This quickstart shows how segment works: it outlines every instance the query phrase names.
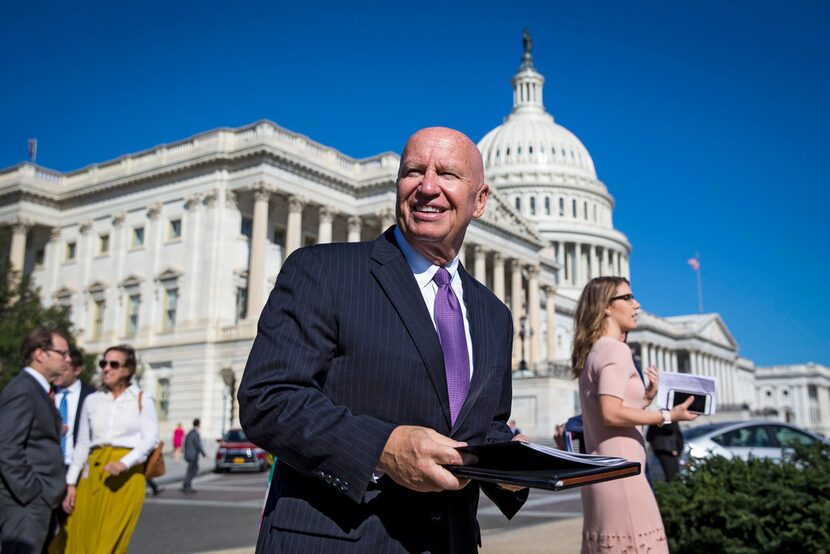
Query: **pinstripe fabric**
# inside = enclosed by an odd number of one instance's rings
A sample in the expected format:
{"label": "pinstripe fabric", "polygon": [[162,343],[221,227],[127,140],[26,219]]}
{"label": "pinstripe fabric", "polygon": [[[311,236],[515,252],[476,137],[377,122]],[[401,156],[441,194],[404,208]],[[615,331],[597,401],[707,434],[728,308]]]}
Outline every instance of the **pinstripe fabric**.
{"label": "pinstripe fabric", "polygon": [[[403,489],[386,477],[373,485],[370,479],[390,432],[398,425],[421,425],[472,444],[511,438],[507,425],[511,398],[510,360],[512,331],[509,310],[487,290],[461,270],[472,339],[475,368],[468,395],[455,424],[451,424],[443,355],[434,326],[417,284],[389,229],[376,242],[320,245],[298,250],[286,260],[259,321],[258,331],[239,390],[240,418],[248,436],[279,459],[259,538],[257,552],[474,552],[480,536],[475,518],[479,490],[473,483],[460,491],[424,494]],[[523,495],[486,490],[510,517],[522,505]]]}

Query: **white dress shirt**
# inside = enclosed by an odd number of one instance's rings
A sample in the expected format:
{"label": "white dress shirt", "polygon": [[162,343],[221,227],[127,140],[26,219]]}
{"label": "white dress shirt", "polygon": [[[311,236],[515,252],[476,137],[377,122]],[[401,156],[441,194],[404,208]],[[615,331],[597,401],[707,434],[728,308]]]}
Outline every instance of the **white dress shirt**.
{"label": "white dress shirt", "polygon": [[54,396],[54,403],[59,412],[63,390],[66,390],[67,406],[68,412],[66,426],[67,425],[64,458],[64,464],[68,466],[72,461],[72,457],[74,449],[74,442],[73,437],[75,422],[81,391],[81,381],[76,379],[76,381],[66,389],[57,390]]}
{"label": "white dress shirt", "polygon": [[[434,307],[438,286],[433,280],[435,274],[438,270],[439,266],[434,265],[427,259],[408,244],[397,226],[394,230],[395,237],[408,264],[418,284],[425,303],[437,333],[438,331],[434,313]],[[444,266],[451,278],[450,284],[460,304],[462,311],[470,368],[470,379],[473,373],[474,363],[470,330],[467,311],[463,295],[462,281],[458,272],[460,262],[457,255],[450,263]]]}
{"label": "white dress shirt", "polygon": [[133,384],[128,387],[115,399],[109,391],[100,391],[87,396],[82,408],[78,439],[71,464],[67,471],[66,482],[70,485],[75,485],[88,457],[90,449],[97,446],[108,446],[130,448],[129,452],[119,460],[128,468],[144,462],[155,447],[159,439],[155,400],[149,393],[143,393],[141,400],[141,412],[139,413],[138,399],[140,391],[137,385]]}

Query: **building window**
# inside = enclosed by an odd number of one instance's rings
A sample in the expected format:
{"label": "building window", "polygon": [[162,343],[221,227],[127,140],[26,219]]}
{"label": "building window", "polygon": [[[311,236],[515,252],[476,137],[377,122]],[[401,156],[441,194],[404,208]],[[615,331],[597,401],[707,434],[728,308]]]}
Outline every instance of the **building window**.
{"label": "building window", "polygon": [[133,228],[131,242],[131,248],[139,248],[143,247],[144,243],[144,235],[145,231],[143,226]]}
{"label": "building window", "polygon": [[67,242],[65,252],[65,261],[71,261],[75,260],[76,254],[76,242],[72,241],[73,242]]}
{"label": "building window", "polygon": [[158,415],[158,419],[161,421],[167,421],[169,414],[169,409],[171,390],[170,380],[167,378],[159,378],[157,381]]}
{"label": "building window", "polygon": [[574,199],[572,201],[572,215],[575,219],[577,216],[577,201],[578,200]]}
{"label": "building window", "polygon": [[517,148],[517,155],[521,155],[522,153],[522,148],[523,147],[519,146]]}
{"label": "building window", "polygon": [[59,306],[63,309],[67,320],[72,321],[72,314],[71,297],[69,294],[65,294],[56,298]]}
{"label": "building window", "polygon": [[521,197],[517,196],[516,198],[515,196],[515,207],[517,211],[521,212]]}
{"label": "building window", "polygon": [[274,228],[272,235],[272,242],[277,245],[284,249],[285,245],[286,237],[286,230],[282,228]]}
{"label": "building window", "polygon": [[530,212],[531,215],[536,215],[536,198],[532,195],[529,200],[529,204]]}
{"label": "building window", "polygon": [[248,296],[247,287],[241,286],[236,289],[236,302],[235,319],[236,323],[247,318],[247,304]]}
{"label": "building window", "polygon": [[140,295],[136,294],[134,295],[130,295],[128,299],[126,321],[126,336],[130,337],[134,337],[137,332],[139,313],[141,300]]}
{"label": "building window", "polygon": [[174,288],[169,289],[165,289],[164,300],[164,307],[162,327],[164,332],[169,332],[173,330],[176,322],[178,298],[179,298],[178,289]]}
{"label": "building window", "polygon": [[597,210],[597,206],[595,203],[593,206],[593,218],[594,222],[597,222],[598,220]]}
{"label": "building window", "polygon": [[181,238],[181,219],[174,219],[169,221],[168,232],[168,240],[175,240]]}
{"label": "building window", "polygon": [[551,206],[550,197],[545,196],[544,201],[544,205],[545,215],[551,215]]}
{"label": "building window", "polygon": [[94,339],[98,339],[102,336],[103,327],[105,304],[104,300],[94,300],[93,313],[92,338]]}
{"label": "building window", "polygon": [[241,217],[240,234],[250,239],[252,236],[252,222],[253,224],[252,218],[246,217]]}
{"label": "building window", "polygon": [[559,216],[564,218],[565,214],[565,203],[564,198],[560,197],[559,200]]}
{"label": "building window", "polygon": [[110,243],[110,234],[101,234],[98,238],[98,255],[105,255],[109,253]]}
{"label": "building window", "polygon": [[583,206],[583,212],[584,218],[587,222],[588,218],[588,205],[587,201],[584,201]]}
{"label": "building window", "polygon": [[34,265],[37,269],[43,266],[45,258],[45,249],[41,248],[35,250],[34,257]]}

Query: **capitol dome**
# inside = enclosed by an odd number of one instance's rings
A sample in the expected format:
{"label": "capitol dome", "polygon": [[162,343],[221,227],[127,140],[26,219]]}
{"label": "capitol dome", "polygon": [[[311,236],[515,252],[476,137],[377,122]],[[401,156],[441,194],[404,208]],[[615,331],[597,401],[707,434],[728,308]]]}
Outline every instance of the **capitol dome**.
{"label": "capitol dome", "polygon": [[572,132],[555,122],[553,116],[546,111],[543,101],[544,76],[533,67],[532,42],[526,30],[524,36],[524,51],[519,69],[512,79],[513,95],[513,108],[502,124],[487,133],[477,145],[482,154],[487,182],[499,192],[517,212],[536,226],[541,236],[551,244],[560,268],[558,279],[560,292],[575,298],[589,279],[597,276],[612,275],[628,276],[631,246],[626,237],[613,227],[614,200],[603,183],[598,179],[593,161],[587,149]]}

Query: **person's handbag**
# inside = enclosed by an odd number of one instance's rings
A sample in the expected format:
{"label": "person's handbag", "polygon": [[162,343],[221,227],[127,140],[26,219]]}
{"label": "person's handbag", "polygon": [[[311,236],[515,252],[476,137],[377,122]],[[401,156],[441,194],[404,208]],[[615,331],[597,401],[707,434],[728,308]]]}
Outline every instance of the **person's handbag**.
{"label": "person's handbag", "polygon": [[[164,442],[160,439],[155,447],[148,456],[145,463],[144,475],[147,479],[151,479],[162,476],[166,473],[165,460],[164,462],[163,450]],[[142,399],[143,391],[139,393],[138,401],[139,415],[142,410]]]}

